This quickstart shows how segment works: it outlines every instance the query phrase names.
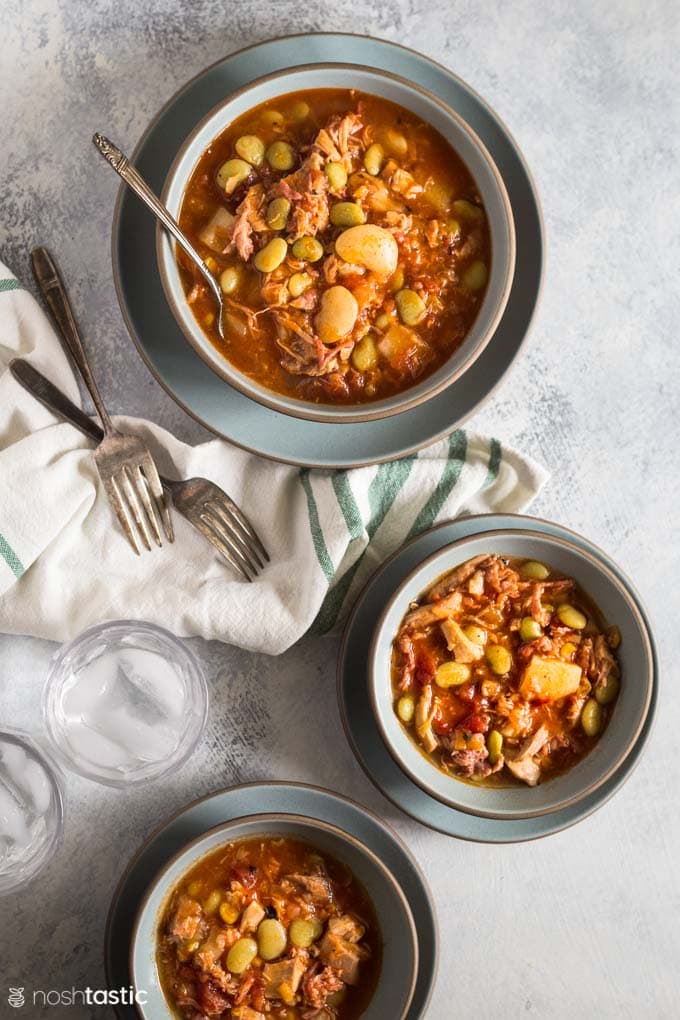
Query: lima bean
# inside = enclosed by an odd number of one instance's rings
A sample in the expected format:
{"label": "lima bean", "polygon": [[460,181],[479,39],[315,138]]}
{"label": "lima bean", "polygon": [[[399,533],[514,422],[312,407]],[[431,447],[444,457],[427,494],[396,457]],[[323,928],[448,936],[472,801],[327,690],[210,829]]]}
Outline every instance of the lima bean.
{"label": "lima bean", "polygon": [[584,707],[581,716],[581,724],[583,729],[587,736],[592,737],[596,736],[600,731],[602,724],[602,710],[601,705],[593,698],[589,698]]}
{"label": "lima bean", "polygon": [[563,624],[573,630],[581,630],[585,628],[587,624],[587,618],[583,613],[568,603],[565,603],[557,607],[557,615]]}
{"label": "lima bean", "polygon": [[240,281],[240,273],[238,269],[232,266],[224,269],[220,276],[219,281],[222,292],[226,294],[232,294],[237,288]]}
{"label": "lima bean", "polygon": [[308,273],[299,272],[291,275],[290,279],[288,281],[288,288],[289,292],[293,298],[297,298],[306,291],[313,282],[311,277]]}
{"label": "lima bean", "polygon": [[525,617],[521,620],[520,627],[520,638],[525,642],[535,640],[541,637],[543,633],[541,626],[531,617]]}
{"label": "lima bean", "polygon": [[285,259],[288,251],[288,247],[286,241],[280,237],[275,237],[263,248],[254,256],[253,261],[255,268],[264,273],[269,273],[274,271]]}
{"label": "lima bean", "polygon": [[273,918],[263,920],[258,927],[257,935],[258,951],[261,958],[266,961],[274,960],[284,952],[287,944],[287,934],[285,928],[279,920]]}
{"label": "lima bean", "polygon": [[425,303],[419,294],[413,290],[406,288],[397,292],[395,296],[395,300],[400,319],[406,326],[413,326],[418,324],[423,318],[426,312],[426,307]]}
{"label": "lima bean", "polygon": [[483,289],[486,284],[488,277],[488,270],[486,264],[480,260],[475,260],[466,268],[462,275],[462,284],[466,289],[474,292]]}
{"label": "lima bean", "polygon": [[475,644],[483,647],[486,643],[487,639],[487,631],[480,626],[471,624],[463,628],[465,635]]}
{"label": "lima bean", "polygon": [[346,261],[366,268],[384,278],[392,275],[397,268],[398,256],[398,245],[391,232],[374,224],[362,224],[343,231],[336,240],[335,247],[337,254]]}
{"label": "lima bean", "polygon": [[310,262],[316,262],[323,256],[324,252],[323,246],[316,238],[309,236],[304,236],[297,239],[292,246],[292,252],[295,258]]}
{"label": "lima bean", "polygon": [[595,693],[595,698],[599,705],[607,705],[614,701],[619,693],[620,683],[619,676],[615,673],[610,673],[605,682],[596,688]]}
{"label": "lima bean", "polygon": [[452,211],[457,218],[467,222],[479,222],[484,219],[484,210],[480,207],[464,199],[457,199],[452,204]]}
{"label": "lima bean", "polygon": [[232,194],[235,189],[248,178],[251,172],[251,165],[242,159],[233,158],[225,162],[219,169],[217,175],[217,184],[228,194]]}
{"label": "lima bean", "polygon": [[266,217],[267,224],[272,230],[279,231],[285,229],[291,207],[290,201],[284,197],[279,197],[271,200],[267,206]]}
{"label": "lima bean", "polygon": [[358,304],[353,294],[346,288],[340,285],[336,285],[327,289],[322,295],[320,307],[315,320],[316,330],[323,343],[334,343],[350,333],[354,327],[358,313]]}
{"label": "lima bean", "polygon": [[541,581],[547,579],[549,575],[549,570],[545,565],[537,561],[527,560],[520,566],[519,573],[523,578],[528,579]]}
{"label": "lima bean", "polygon": [[469,665],[457,662],[443,662],[437,668],[435,674],[435,682],[439,687],[446,688],[454,686],[459,686],[470,679],[471,671]]}
{"label": "lima bean", "polygon": [[265,148],[264,142],[257,136],[252,134],[240,136],[236,141],[234,147],[238,156],[253,166],[260,166],[264,160]]}
{"label": "lima bean", "polygon": [[359,372],[365,372],[375,367],[378,359],[378,354],[375,342],[372,335],[368,334],[357,343],[352,352],[351,359],[353,365]]}
{"label": "lima bean", "polygon": [[392,153],[398,156],[405,156],[408,151],[408,143],[406,137],[401,133],[392,128],[389,128],[384,131],[382,138],[385,145]]}
{"label": "lima bean", "polygon": [[365,152],[363,161],[366,171],[373,176],[377,176],[382,168],[384,161],[384,151],[381,145],[377,143],[372,143]]}
{"label": "lima bean", "polygon": [[511,652],[502,645],[492,644],[487,647],[486,652],[486,658],[490,668],[496,675],[504,675],[508,673],[512,667],[513,662]]}
{"label": "lima bean", "polygon": [[338,192],[345,188],[348,177],[347,172],[343,164],[336,162],[328,162],[325,167],[325,172],[329,183],[330,189],[334,192]]}
{"label": "lima bean", "polygon": [[235,974],[241,974],[247,969],[257,954],[258,950],[258,946],[254,939],[249,937],[244,937],[235,942],[231,947],[227,955],[226,962],[227,970]]}
{"label": "lima bean", "polygon": [[488,761],[490,765],[495,765],[499,759],[502,751],[503,743],[503,735],[497,730],[491,730],[487,738]]}
{"label": "lima bean", "polygon": [[297,918],[291,922],[289,930],[289,938],[291,943],[298,948],[308,948],[319,938],[323,931],[323,924],[315,918],[305,919]]}
{"label": "lima bean", "polygon": [[266,150],[266,160],[273,169],[281,172],[291,170],[295,164],[295,153],[291,145],[287,142],[279,140],[270,144]]}
{"label": "lima bean", "polygon": [[340,227],[352,227],[365,223],[365,214],[361,206],[354,202],[338,202],[331,207],[330,214],[330,218],[332,225]]}

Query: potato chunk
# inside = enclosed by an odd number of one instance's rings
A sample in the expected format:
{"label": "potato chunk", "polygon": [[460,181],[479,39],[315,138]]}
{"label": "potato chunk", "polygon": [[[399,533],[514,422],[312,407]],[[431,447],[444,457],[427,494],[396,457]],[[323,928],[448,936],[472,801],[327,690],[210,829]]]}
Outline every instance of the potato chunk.
{"label": "potato chunk", "polygon": [[582,672],[580,667],[573,663],[560,660],[543,658],[534,654],[525,670],[519,689],[521,695],[527,698],[533,697],[542,700],[557,700],[573,693],[577,690],[581,681]]}

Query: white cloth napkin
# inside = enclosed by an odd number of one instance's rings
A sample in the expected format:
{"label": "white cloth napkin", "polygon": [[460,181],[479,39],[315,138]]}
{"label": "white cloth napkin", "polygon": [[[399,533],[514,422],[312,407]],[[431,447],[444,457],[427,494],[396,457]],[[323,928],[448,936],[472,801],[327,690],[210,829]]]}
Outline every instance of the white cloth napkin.
{"label": "white cloth napkin", "polygon": [[174,512],[176,543],[135,557],[112,513],[92,459],[93,444],[68,424],[60,423],[13,379],[7,367],[13,357],[25,357],[80,405],[79,391],[71,369],[53,329],[34,299],[0,262],[0,630],[66,641],[93,623],[122,618],[149,620],[185,637],[197,635],[272,654],[282,653],[311,627],[327,632],[339,621],[367,577],[382,560],[409,537],[461,512],[524,511],[548,476],[538,464],[496,441],[463,430],[408,459],[349,471],[311,471],[278,464],[248,454],[217,439],[192,448],[149,421],[117,418],[120,428],[140,434],[148,443],[162,472],[172,477],[204,476],[216,482],[246,511],[268,548],[272,561],[255,583],[243,583],[184,519]]}

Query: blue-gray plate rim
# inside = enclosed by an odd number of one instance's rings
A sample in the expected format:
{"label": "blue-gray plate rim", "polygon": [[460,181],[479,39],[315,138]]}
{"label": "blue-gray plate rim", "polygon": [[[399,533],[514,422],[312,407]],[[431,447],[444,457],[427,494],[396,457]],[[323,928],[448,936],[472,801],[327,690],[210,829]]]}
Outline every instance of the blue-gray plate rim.
{"label": "blue-gray plate rim", "polygon": [[[377,569],[359,595],[345,626],[338,659],[337,684],[340,713],[348,740],[359,763],[376,787],[396,806],[422,824],[448,835],[468,841],[500,844],[533,840],[562,831],[587,817],[607,802],[629,777],[639,760],[653,725],[658,694],[658,656],[649,617],[634,586],[609,556],[582,536],[561,525],[538,518],[508,514],[472,515],[443,523],[416,537],[398,550]],[[596,791],[578,803],[551,814],[523,819],[498,819],[476,816],[453,808],[428,795],[403,772],[384,745],[370,707],[367,670],[363,667],[365,693],[357,698],[357,677],[366,661],[374,626],[387,597],[413,569],[433,552],[465,536],[505,528],[530,529],[569,539],[602,561],[624,583],[639,609],[648,632],[652,651],[653,671],[652,695],[645,723],[635,745],[615,774]],[[347,697],[345,683],[352,678],[353,697]]]}
{"label": "blue-gray plate rim", "polygon": [[[242,784],[216,791],[196,799],[157,826],[129,861],[113,895],[107,918],[104,943],[106,979],[109,989],[130,987],[129,943],[139,901],[153,878],[168,860],[181,848],[216,825],[244,815],[270,812],[300,814],[336,825],[364,843],[378,855],[399,881],[411,908],[418,932],[419,952],[419,972],[413,1001],[408,1016],[408,1020],[424,1019],[437,973],[439,937],[432,897],[426,880],[410,851],[399,837],[382,819],[359,803],[335,792],[308,784],[271,781],[267,780]],[[114,1011],[119,1020],[140,1020],[135,1006],[118,1006]]]}
{"label": "blue-gray plate rim", "polygon": [[212,431],[240,447],[279,461],[310,467],[350,467],[381,462],[410,454],[452,433],[491,396],[511,366],[532,324],[540,292],[544,265],[544,229],[534,182],[516,143],[501,120],[481,98],[452,72],[421,54],[396,44],[363,36],[327,33],[290,36],[261,42],[217,61],[183,86],[157,114],[131,156],[154,190],[160,193],[168,169],[180,144],[201,117],[225,94],[267,72],[312,61],[345,62],[350,43],[354,62],[391,70],[415,81],[455,107],[469,122],[488,147],[504,179],[513,209],[517,238],[516,271],[508,304],[492,342],[461,379],[435,398],[392,419],[341,425],[296,419],[264,407],[230,387],[196,355],[177,326],[163,293],[155,255],[155,221],[124,184],[120,186],[113,218],[112,253],[114,281],[123,317],[138,351],[156,379],[186,412]]}

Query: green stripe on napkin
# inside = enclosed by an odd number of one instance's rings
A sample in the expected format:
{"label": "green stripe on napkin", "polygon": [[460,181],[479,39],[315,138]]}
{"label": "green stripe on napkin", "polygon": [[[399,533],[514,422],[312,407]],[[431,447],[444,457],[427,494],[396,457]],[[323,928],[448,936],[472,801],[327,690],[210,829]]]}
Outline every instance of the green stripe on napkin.
{"label": "green stripe on napkin", "polygon": [[329,583],[334,575],[334,568],[326,544],[321,527],[318,510],[309,475],[311,469],[305,468],[300,471],[300,479],[307,498],[308,512],[313,542],[318,561]]}
{"label": "green stripe on napkin", "polygon": [[363,521],[349,481],[347,471],[337,471],[333,476],[332,483],[336,497],[346,523],[348,531],[352,540],[360,537],[364,529]]}
{"label": "green stripe on napkin", "polygon": [[483,487],[486,488],[496,480],[500,467],[502,459],[502,446],[499,440],[495,438],[491,438],[490,443],[490,452],[488,466],[488,473]]}
{"label": "green stripe on napkin", "polygon": [[[370,542],[396,499],[411,471],[415,457],[411,456],[404,459],[381,464],[368,489],[370,516],[365,529]],[[334,626],[348,592],[363,561],[366,549],[361,554],[329,591],[313,624],[312,631],[316,633],[326,633]],[[360,537],[365,532],[361,523],[354,534],[350,531],[353,539]],[[358,509],[352,495],[352,501],[358,513]]]}
{"label": "green stripe on napkin", "polygon": [[16,278],[7,278],[3,279],[0,279],[0,293],[8,291],[18,290],[22,289],[21,285]]}
{"label": "green stripe on napkin", "polygon": [[[19,578],[24,572],[24,567],[20,560],[12,548],[0,533],[0,555],[5,561],[16,577]],[[2,283],[6,281],[0,281],[0,291],[2,288]]]}
{"label": "green stripe on napkin", "polygon": [[465,462],[467,451],[467,434],[462,430],[458,430],[451,435],[449,442],[448,459],[443,470],[441,478],[430,497],[418,515],[406,537],[407,540],[428,529],[432,526],[438,514],[449,497],[460,476]]}

